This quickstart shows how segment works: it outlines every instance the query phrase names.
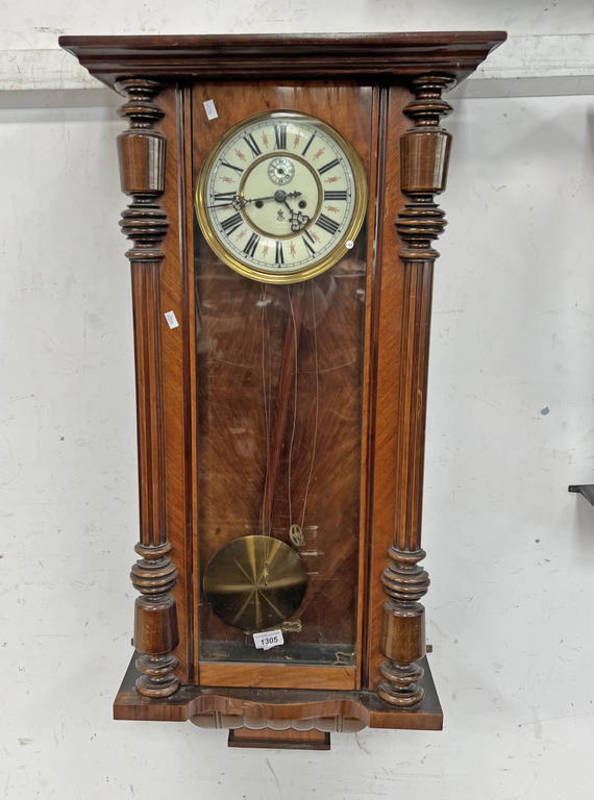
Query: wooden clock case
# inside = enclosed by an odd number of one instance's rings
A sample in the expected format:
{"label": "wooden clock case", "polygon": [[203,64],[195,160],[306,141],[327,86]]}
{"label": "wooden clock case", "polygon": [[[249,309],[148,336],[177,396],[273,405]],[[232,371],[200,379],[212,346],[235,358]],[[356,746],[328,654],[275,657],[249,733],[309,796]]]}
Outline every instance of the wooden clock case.
{"label": "wooden clock case", "polygon": [[[441,94],[469,75],[506,36],[499,32],[283,36],[181,36],[61,37],[60,41],[92,74],[127,98],[120,111],[130,124],[118,139],[122,190],[132,198],[119,223],[132,244],[127,253],[132,268],[140,502],[140,537],[130,578],[141,596],[136,600],[134,638],[136,650],[114,704],[115,719],[190,721],[202,727],[230,728],[230,745],[328,748],[330,731],[356,731],[364,727],[441,729],[442,712],[425,656],[424,609],[420,602],[430,582],[422,566],[421,523],[426,392],[433,267],[438,254],[431,244],[443,231],[446,219],[434,199],[445,187],[451,136],[440,126],[440,118],[451,110]],[[338,579],[323,600],[338,610],[344,597],[351,601],[356,658],[348,665],[218,663],[201,659],[199,565],[204,509],[198,489],[201,439],[199,428],[200,362],[196,350],[196,270],[201,269],[193,202],[198,167],[223,132],[255,111],[289,108],[317,116],[333,124],[355,147],[367,170],[369,193],[367,225],[361,239],[363,311],[361,317],[361,398],[356,490],[338,496],[342,504],[355,503],[352,560],[356,587]],[[202,103],[214,99],[219,117],[209,121]],[[172,310],[180,326],[170,329],[163,314]]]}

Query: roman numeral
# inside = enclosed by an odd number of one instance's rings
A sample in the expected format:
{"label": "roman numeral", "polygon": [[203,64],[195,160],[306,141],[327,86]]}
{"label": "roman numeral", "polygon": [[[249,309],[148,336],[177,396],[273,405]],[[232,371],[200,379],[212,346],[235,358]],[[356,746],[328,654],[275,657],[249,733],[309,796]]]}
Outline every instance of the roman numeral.
{"label": "roman numeral", "polygon": [[316,132],[314,132],[311,136],[302,152],[301,156],[305,156],[316,134]]}
{"label": "roman numeral", "polygon": [[252,134],[248,133],[243,137],[246,143],[255,157],[262,154],[260,153],[262,152]]}
{"label": "roman numeral", "polygon": [[337,231],[339,227],[339,223],[336,222],[324,214],[321,214],[315,224],[331,234],[334,235]]}
{"label": "roman numeral", "polygon": [[347,190],[332,191],[328,191],[324,190],[324,201],[338,200],[342,200],[347,201]]}
{"label": "roman numeral", "polygon": [[241,214],[237,213],[227,218],[221,222],[221,226],[226,234],[229,235],[232,233],[243,224],[243,219]]}
{"label": "roman numeral", "polygon": [[253,258],[258,245],[261,238],[258,234],[252,233],[243,251],[247,255]]}
{"label": "roman numeral", "polygon": [[274,125],[276,149],[286,149],[287,143],[287,125],[285,124]]}
{"label": "roman numeral", "polygon": [[332,169],[339,164],[339,159],[335,159],[327,163],[318,169],[319,174],[323,174],[328,171]]}
{"label": "roman numeral", "polygon": [[230,191],[232,192],[228,192],[216,193],[214,195],[214,200],[217,201],[226,202],[230,203],[234,200],[236,196],[236,192]]}
{"label": "roman numeral", "polygon": [[221,161],[221,166],[224,166],[233,170],[239,173],[240,174],[242,174],[244,170],[241,168],[237,166],[235,166],[225,161]]}
{"label": "roman numeral", "polygon": [[282,242],[278,241],[276,243],[276,253],[275,258],[276,262],[279,266],[284,264],[284,259]]}
{"label": "roman numeral", "polygon": [[304,235],[302,237],[303,242],[306,248],[311,255],[315,255],[315,250],[311,243],[315,241],[311,235],[308,231],[304,231]]}

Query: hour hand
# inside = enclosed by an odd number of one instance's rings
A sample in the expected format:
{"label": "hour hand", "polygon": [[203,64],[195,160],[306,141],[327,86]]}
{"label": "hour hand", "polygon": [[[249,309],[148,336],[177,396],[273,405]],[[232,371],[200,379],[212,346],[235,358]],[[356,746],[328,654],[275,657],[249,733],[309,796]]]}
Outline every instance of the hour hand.
{"label": "hour hand", "polygon": [[299,211],[295,211],[291,209],[289,209],[291,213],[290,216],[290,226],[292,232],[297,232],[305,228],[310,220],[310,216],[306,215]]}
{"label": "hour hand", "polygon": [[293,198],[301,196],[302,192],[295,191],[290,193],[286,193],[279,189],[275,194],[275,199],[279,202],[285,205],[290,214],[289,219],[290,227],[292,232],[295,233],[303,229],[310,220],[310,217],[299,211],[295,211],[289,204],[287,201],[288,198]]}
{"label": "hour hand", "polygon": [[234,192],[224,192],[215,194],[214,197],[215,203],[208,205],[207,208],[227,208],[231,207],[237,211],[243,209],[247,202],[243,197]]}

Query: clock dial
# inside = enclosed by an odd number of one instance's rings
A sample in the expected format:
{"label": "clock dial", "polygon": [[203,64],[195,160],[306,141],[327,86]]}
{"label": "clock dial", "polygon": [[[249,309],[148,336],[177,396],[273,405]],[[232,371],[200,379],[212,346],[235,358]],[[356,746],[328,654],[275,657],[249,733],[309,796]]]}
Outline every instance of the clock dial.
{"label": "clock dial", "polygon": [[196,209],[201,228],[210,246],[221,260],[233,269],[255,280],[272,283],[290,283],[305,280],[331,267],[352,247],[364,219],[367,195],[365,171],[354,149],[336,130],[316,118],[295,112],[281,111],[255,115],[230,129],[219,141],[202,166],[196,193]]}

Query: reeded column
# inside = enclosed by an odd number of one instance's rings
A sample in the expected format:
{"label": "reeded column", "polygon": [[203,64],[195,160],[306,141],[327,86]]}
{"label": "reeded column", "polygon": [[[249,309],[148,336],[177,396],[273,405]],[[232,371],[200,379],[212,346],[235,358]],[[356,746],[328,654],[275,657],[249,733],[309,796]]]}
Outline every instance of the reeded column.
{"label": "reeded column", "polygon": [[381,650],[388,660],[381,665],[383,681],[378,688],[378,695],[385,701],[396,706],[413,706],[423,698],[423,670],[418,662],[425,654],[424,606],[418,601],[426,594],[430,581],[427,573],[418,563],[426,556],[421,547],[421,529],[427,376],[433,272],[433,264],[439,253],[430,244],[442,233],[446,223],[443,211],[433,202],[433,195],[445,189],[451,135],[439,126],[440,116],[449,113],[451,106],[441,98],[441,92],[454,81],[447,75],[429,75],[414,79],[412,85],[416,98],[405,107],[404,113],[414,121],[414,127],[404,133],[400,142],[401,170],[401,188],[409,200],[395,222],[404,246],[400,253],[404,268],[404,294],[401,347],[401,385],[398,404],[397,477],[394,541],[389,551],[390,563],[383,573],[382,582],[388,598],[383,608],[381,639]]}
{"label": "reeded column", "polygon": [[117,90],[129,97],[119,112],[129,120],[130,127],[118,137],[118,145],[122,191],[131,196],[133,200],[123,212],[120,224],[124,233],[134,244],[127,253],[131,266],[135,346],[140,520],[140,540],[135,549],[140,558],[131,569],[131,582],[141,594],[135,604],[134,645],[140,654],[135,666],[141,674],[136,683],[137,692],[148,697],[167,697],[177,690],[179,682],[174,672],[178,662],[172,653],[178,642],[176,604],[170,593],[176,582],[177,571],[170,557],[171,545],[167,539],[165,508],[165,469],[163,439],[161,361],[161,332],[163,324],[159,299],[160,271],[164,255],[161,245],[168,228],[167,218],[159,203],[165,187],[166,139],[152,125],[164,115],[154,99],[162,87],[156,81],[139,78],[125,78],[117,82]]}

